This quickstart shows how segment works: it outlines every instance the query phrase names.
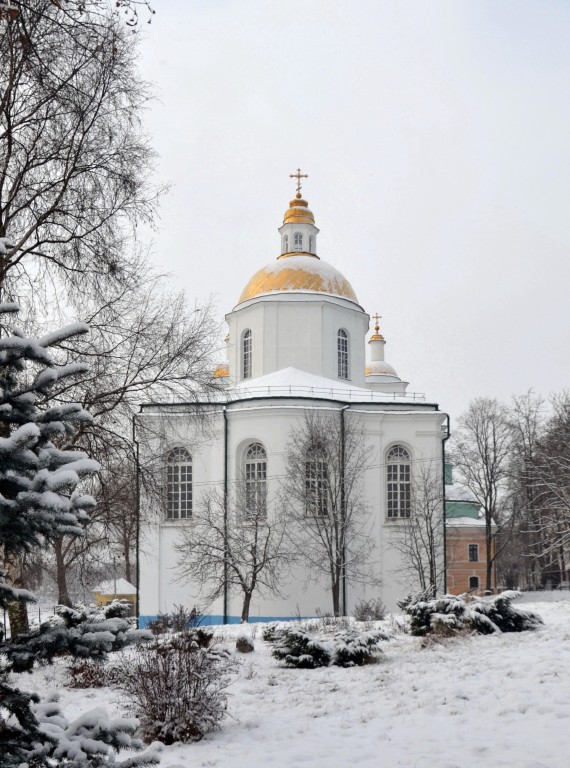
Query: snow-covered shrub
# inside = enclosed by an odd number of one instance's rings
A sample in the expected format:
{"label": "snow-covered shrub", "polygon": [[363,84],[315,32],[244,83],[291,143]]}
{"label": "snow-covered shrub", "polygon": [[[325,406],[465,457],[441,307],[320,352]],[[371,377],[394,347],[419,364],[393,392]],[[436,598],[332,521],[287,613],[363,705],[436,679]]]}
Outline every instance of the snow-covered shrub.
{"label": "snow-covered shrub", "polygon": [[[142,752],[143,742],[134,736],[139,724],[136,719],[115,718],[109,719],[105,710],[99,708],[86,712],[71,722],[62,714],[56,699],[45,701],[32,704],[32,711],[39,726],[40,737],[35,744],[31,743],[25,766],[61,766],[67,768],[102,768],[107,765],[116,768],[141,768],[159,763],[158,745],[154,745]],[[120,759],[117,754],[125,750],[135,751],[137,754]]]}
{"label": "snow-covered shrub", "polygon": [[287,666],[299,668],[310,669],[330,665],[333,655],[333,650],[330,642],[317,639],[300,629],[294,628],[285,628],[278,633],[275,646],[271,654],[279,660],[284,661]]}
{"label": "snow-covered shrub", "polygon": [[383,620],[386,615],[386,607],[380,598],[365,600],[363,599],[356,602],[354,609],[354,618],[358,621],[376,621]]}
{"label": "snow-covered shrub", "polygon": [[459,596],[449,595],[428,600],[408,598],[400,603],[400,607],[410,616],[410,630],[413,635],[420,636],[435,634],[442,636],[452,636],[469,632],[475,632],[479,634],[491,634],[497,632],[517,632],[536,629],[543,623],[541,617],[529,611],[521,610],[512,606],[512,601],[520,596],[519,592],[509,591],[488,600],[484,600],[463,595]]}
{"label": "snow-covered shrub", "polygon": [[390,639],[390,635],[382,630],[362,632],[352,626],[329,637],[317,637],[303,629],[276,625],[270,634],[271,642],[276,644],[272,652],[273,656],[291,667],[311,669],[330,665],[348,667],[377,663],[382,659],[382,653],[378,643]]}
{"label": "snow-covered shrub", "polygon": [[[190,631],[156,639],[142,646],[136,656],[125,659],[122,668],[122,678],[119,685],[129,696],[134,714],[141,720],[141,733],[145,742],[156,740],[166,743],[198,741],[208,732],[218,727],[227,710],[227,688],[232,680],[233,665],[228,651],[215,644],[211,644],[212,635],[199,628]],[[208,637],[208,645],[203,645]]]}
{"label": "snow-covered shrub", "polygon": [[282,628],[279,622],[272,622],[265,625],[262,630],[262,638],[265,642],[272,643],[276,641],[279,635]]}
{"label": "snow-covered shrub", "polygon": [[114,601],[108,605],[95,609],[80,605],[73,608],[58,606],[55,615],[50,617],[39,625],[39,628],[28,634],[21,635],[0,647],[7,657],[13,670],[17,672],[30,671],[35,663],[50,663],[55,656],[67,654],[80,658],[105,659],[108,653],[119,650],[127,645],[152,638],[151,633],[146,630],[138,630],[134,628],[132,620],[124,616],[128,608],[119,601]]}
{"label": "snow-covered shrub", "polygon": [[182,632],[197,627],[202,623],[204,616],[195,607],[189,610],[180,605],[176,605],[170,613],[159,613],[157,617],[148,623],[148,629],[156,636],[170,632]]}
{"label": "snow-covered shrub", "polygon": [[378,642],[389,639],[387,635],[380,630],[361,632],[355,629],[351,629],[334,636],[334,653],[332,661],[333,666],[348,667],[379,663],[383,655]]}

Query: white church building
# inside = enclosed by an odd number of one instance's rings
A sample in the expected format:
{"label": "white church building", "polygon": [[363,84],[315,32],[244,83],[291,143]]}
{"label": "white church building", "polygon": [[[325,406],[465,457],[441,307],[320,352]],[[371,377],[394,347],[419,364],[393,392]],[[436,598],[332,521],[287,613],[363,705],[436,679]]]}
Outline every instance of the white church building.
{"label": "white church building", "polygon": [[[391,611],[410,588],[401,580],[401,553],[393,546],[399,525],[410,516],[410,485],[415,465],[434,461],[443,479],[442,458],[447,418],[435,403],[407,391],[408,385],[384,358],[385,343],[377,321],[367,343],[370,319],[349,281],[318,254],[318,229],[308,203],[301,196],[298,173],[297,193],[286,211],[279,232],[280,249],[276,259],[249,278],[234,308],[228,313],[227,360],[214,374],[218,389],[191,404],[169,402],[144,405],[137,419],[137,431],[160,436],[160,449],[165,457],[163,503],[153,502],[141,517],[139,541],[139,604],[140,626],[175,606],[198,607],[214,624],[239,622],[242,596],[230,590],[206,606],[200,584],[178,580],[176,543],[184,535],[190,535],[205,494],[216,488],[231,504],[233,488],[252,479],[267,501],[267,516],[274,514],[272,503],[286,474],[286,459],[290,436],[308,411],[326,410],[355,418],[370,458],[362,477],[362,494],[370,519],[371,562],[375,577],[370,584],[345,579],[343,611],[350,614],[359,599],[380,598]],[[293,618],[331,612],[331,588],[326,579],[308,580],[301,561],[284,573],[278,594],[253,595],[249,621]]]}

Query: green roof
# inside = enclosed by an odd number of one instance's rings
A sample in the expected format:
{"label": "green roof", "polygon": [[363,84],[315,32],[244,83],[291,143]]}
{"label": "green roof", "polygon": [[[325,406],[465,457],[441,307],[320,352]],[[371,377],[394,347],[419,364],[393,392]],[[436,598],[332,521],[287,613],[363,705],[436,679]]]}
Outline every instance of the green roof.
{"label": "green roof", "polygon": [[446,501],[445,504],[446,519],[455,518],[466,517],[475,519],[479,519],[480,505],[474,501],[464,501],[459,500],[455,501]]}

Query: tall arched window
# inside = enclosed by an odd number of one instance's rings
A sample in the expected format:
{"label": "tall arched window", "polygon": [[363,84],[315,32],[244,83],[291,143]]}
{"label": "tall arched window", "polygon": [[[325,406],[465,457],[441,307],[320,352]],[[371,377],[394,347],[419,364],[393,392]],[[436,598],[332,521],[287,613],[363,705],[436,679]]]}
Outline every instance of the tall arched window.
{"label": "tall arched window", "polygon": [[308,247],[309,253],[313,253],[313,242],[314,244],[313,236],[309,236],[309,249]]}
{"label": "tall arched window", "polygon": [[349,352],[348,333],[343,329],[339,329],[337,335],[337,356],[338,378],[347,379],[349,378]]}
{"label": "tall arched window", "polygon": [[409,452],[399,444],[389,450],[387,457],[387,518],[409,518],[411,513],[411,464]]}
{"label": "tall arched window", "polygon": [[252,331],[248,328],[244,333],[242,339],[242,379],[251,378],[252,374]]}
{"label": "tall arched window", "polygon": [[265,450],[260,443],[253,443],[249,447],[246,453],[244,470],[245,486],[245,510],[247,515],[258,518],[266,516],[267,480],[267,458]]}
{"label": "tall arched window", "polygon": [[184,448],[176,448],[169,453],[167,460],[167,475],[166,518],[170,520],[191,518],[192,514],[192,460],[190,455]]}
{"label": "tall arched window", "polygon": [[283,253],[287,253],[289,249],[289,241],[288,236],[286,233],[283,238]]}
{"label": "tall arched window", "polygon": [[294,232],[294,250],[297,251],[302,251],[303,249],[303,237],[302,233],[298,232]]}
{"label": "tall arched window", "polygon": [[329,485],[327,464],[325,455],[323,450],[317,447],[307,457],[305,461],[305,512],[308,517],[319,517],[326,516],[328,512],[328,491]]}

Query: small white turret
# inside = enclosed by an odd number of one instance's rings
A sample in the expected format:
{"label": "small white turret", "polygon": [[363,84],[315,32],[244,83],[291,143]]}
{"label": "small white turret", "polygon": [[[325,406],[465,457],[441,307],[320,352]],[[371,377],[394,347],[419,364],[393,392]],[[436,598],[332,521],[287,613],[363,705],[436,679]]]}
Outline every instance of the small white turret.
{"label": "small white turret", "polygon": [[379,322],[380,316],[377,314],[372,317],[376,323],[374,327],[374,334],[369,338],[370,354],[370,364],[365,368],[366,386],[375,390],[393,393],[404,393],[408,383],[401,380],[393,366],[384,360],[384,349],[386,342],[384,338],[379,332]]}
{"label": "small white turret", "polygon": [[301,178],[308,178],[307,174],[302,174],[299,168],[296,174],[290,174],[291,178],[297,178],[297,192],[294,200],[290,201],[290,206],[285,213],[283,225],[278,229],[281,236],[281,255],[301,254],[308,254],[316,256],[316,241],[319,230],[315,225],[313,213],[309,210],[307,201],[302,198],[301,191]]}

